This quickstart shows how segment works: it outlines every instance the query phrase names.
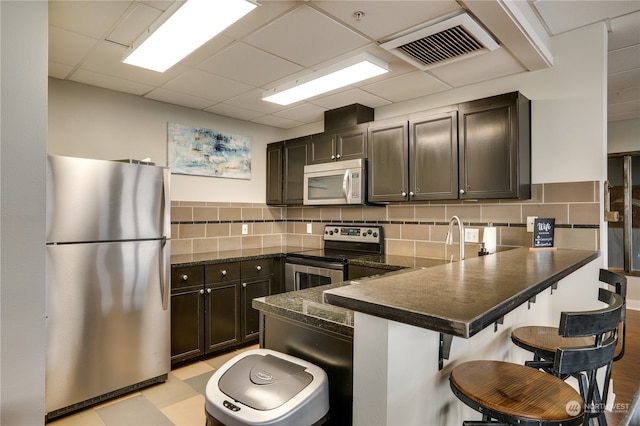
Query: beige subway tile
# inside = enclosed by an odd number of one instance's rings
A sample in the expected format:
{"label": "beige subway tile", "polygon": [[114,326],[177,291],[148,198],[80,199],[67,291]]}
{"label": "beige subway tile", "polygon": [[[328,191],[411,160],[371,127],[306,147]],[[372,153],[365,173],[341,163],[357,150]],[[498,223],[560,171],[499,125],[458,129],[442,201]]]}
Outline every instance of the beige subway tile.
{"label": "beige subway tile", "polygon": [[[430,228],[430,235],[431,241],[439,241],[444,243],[445,242],[448,231],[448,226],[444,225],[431,225]],[[457,232],[457,228],[454,228],[454,232]]]}
{"label": "beige subway tile", "polygon": [[359,206],[355,206],[351,207],[345,207],[341,208],[341,214],[342,220],[351,220],[361,222],[363,219],[363,208]]}
{"label": "beige subway tile", "polygon": [[443,205],[415,205],[415,219],[419,221],[434,222],[440,222],[448,220],[446,216],[446,207]]}
{"label": "beige subway tile", "polygon": [[205,224],[179,224],[179,235],[183,238],[202,238],[206,236],[205,229]]}
{"label": "beige subway tile", "polygon": [[264,248],[265,247],[278,247],[282,246],[283,237],[282,234],[274,234],[270,235],[263,235],[262,239]]}
{"label": "beige subway tile", "polygon": [[279,220],[283,219],[283,208],[269,207],[265,207],[267,208],[263,208],[263,218],[266,220]]}
{"label": "beige subway tile", "polygon": [[444,242],[422,241],[415,241],[415,247],[416,257],[442,259],[444,259],[445,246]]}
{"label": "beige subway tile", "polygon": [[193,207],[185,207],[181,206],[179,207],[171,207],[171,221],[176,222],[189,222],[193,221]]}
{"label": "beige subway tile", "polygon": [[190,201],[181,201],[180,204],[181,206],[190,207],[199,207],[206,206],[206,202]]}
{"label": "beige subway tile", "polygon": [[294,222],[288,221],[290,222],[286,222],[286,232],[294,235],[295,225],[297,222]]}
{"label": "beige subway tile", "polygon": [[213,252],[218,251],[218,238],[201,238],[193,240],[193,253],[200,253]]}
{"label": "beige subway tile", "polygon": [[234,236],[232,237],[220,237],[218,240],[218,251],[240,250],[242,247],[242,237],[238,236]]}
{"label": "beige subway tile", "polygon": [[325,207],[321,208],[321,220],[327,221],[340,220],[341,218],[341,209],[337,207]]}
{"label": "beige subway tile", "polygon": [[306,223],[302,222],[295,222],[294,224],[293,231],[294,233],[299,234],[306,234]]}
{"label": "beige subway tile", "polygon": [[446,218],[447,222],[452,216],[458,216],[464,223],[475,222],[481,222],[481,208],[479,204],[466,204],[464,205],[446,205]]}
{"label": "beige subway tile", "polygon": [[292,247],[302,247],[302,235],[288,233],[284,235],[284,240],[286,245]]}
{"label": "beige subway tile", "polygon": [[510,246],[531,247],[532,245],[533,233],[526,232],[526,227],[501,227],[498,233],[499,234],[497,242],[498,246]]}
{"label": "beige subway tile", "polygon": [[242,220],[242,209],[235,207],[219,207],[219,220],[225,221],[230,220]]}
{"label": "beige subway tile", "polygon": [[430,240],[430,225],[422,225],[404,224],[400,225],[401,229],[401,239],[406,240],[421,240],[426,241]]}
{"label": "beige subway tile", "polygon": [[253,234],[252,229],[253,223],[249,223],[245,224],[241,223],[231,223],[230,226],[230,235],[233,236],[241,236],[242,234],[242,227],[243,225],[247,225],[248,230],[248,234],[246,235],[251,235]]}
{"label": "beige subway tile", "polygon": [[415,209],[413,205],[393,205],[387,207],[388,213],[388,221],[416,221],[415,213]]}
{"label": "beige subway tile", "polygon": [[176,240],[171,240],[171,255],[191,254],[193,252],[192,239],[180,239]]}
{"label": "beige subway tile", "polygon": [[386,241],[386,253],[389,254],[401,256],[415,256],[415,252],[414,241],[400,240],[391,239]]}
{"label": "beige subway tile", "polygon": [[230,225],[232,224],[226,223],[222,223],[218,224],[206,224],[206,237],[217,237],[230,236]]}
{"label": "beige subway tile", "polygon": [[234,203],[226,202],[222,202],[208,201],[210,202],[206,202],[206,206],[213,207],[229,207],[233,206]]}
{"label": "beige subway tile", "polygon": [[551,183],[544,184],[544,202],[548,203],[565,202],[563,203],[574,202],[595,202],[596,188],[596,182],[592,181],[588,181],[584,182]]}
{"label": "beige subway tile", "polygon": [[176,200],[171,200],[171,204],[170,202],[171,207],[178,206],[180,206],[180,201]]}
{"label": "beige subway tile", "polygon": [[287,219],[293,220],[298,219],[302,219],[303,217],[303,208],[301,207],[289,207],[285,209],[285,214]]}
{"label": "beige subway tile", "polygon": [[253,223],[253,235],[272,234],[273,232],[273,222],[255,222],[257,223]]}
{"label": "beige subway tile", "polygon": [[591,225],[595,225],[599,224],[600,216],[600,204],[596,203],[582,203],[578,204],[569,204],[569,223],[574,224]]}
{"label": "beige subway tile", "polygon": [[503,204],[482,205],[482,217],[481,222],[486,223],[521,223],[521,204],[507,205]]}
{"label": "beige subway tile", "polygon": [[365,206],[362,211],[363,215],[363,221],[387,221],[387,210],[386,206]]}
{"label": "beige subway tile", "polygon": [[262,220],[263,218],[262,214],[264,209],[260,208],[243,207],[242,210],[242,220],[248,221],[251,220]]}
{"label": "beige subway tile", "polygon": [[555,247],[569,249],[598,250],[600,245],[598,243],[599,229],[587,229],[583,228],[577,229],[556,228],[554,234],[554,243]]}
{"label": "beige subway tile", "polygon": [[287,223],[285,222],[274,222],[273,225],[273,233],[278,234],[283,234],[287,233]]}
{"label": "beige subway tile", "polygon": [[315,235],[321,235],[321,237],[324,233],[324,227],[325,227],[324,223],[319,223],[315,222],[317,223],[312,223],[312,234]]}
{"label": "beige subway tile", "polygon": [[385,239],[401,239],[401,225],[397,224],[385,224],[384,226],[383,224],[384,235]]}
{"label": "beige subway tile", "polygon": [[522,223],[526,223],[526,218],[529,216],[536,216],[540,218],[555,218],[555,224],[568,224],[568,215],[569,211],[568,204],[522,204]]}
{"label": "beige subway tile", "polygon": [[313,207],[307,207],[302,209],[302,218],[305,220],[320,220],[321,218],[321,208]]}
{"label": "beige subway tile", "polygon": [[308,235],[308,234],[302,236],[302,247],[307,248],[322,248],[323,244],[323,242],[322,237],[315,235]]}
{"label": "beige subway tile", "polygon": [[216,207],[194,207],[193,211],[194,221],[215,221],[219,220],[219,209]]}
{"label": "beige subway tile", "polygon": [[176,239],[180,239],[179,226],[178,224],[171,224],[171,229],[170,227],[171,234],[171,238]]}
{"label": "beige subway tile", "polygon": [[262,240],[262,236],[243,236],[242,239],[242,249],[262,248],[263,247]]}

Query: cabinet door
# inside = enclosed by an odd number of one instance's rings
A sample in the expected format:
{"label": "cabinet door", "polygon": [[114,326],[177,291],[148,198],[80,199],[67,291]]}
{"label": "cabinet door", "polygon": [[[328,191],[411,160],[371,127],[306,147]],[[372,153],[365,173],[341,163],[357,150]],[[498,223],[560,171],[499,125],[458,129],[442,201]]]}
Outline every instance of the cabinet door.
{"label": "cabinet door", "polygon": [[335,137],[336,153],[336,160],[345,160],[367,158],[367,137],[368,123],[346,131],[337,133]]}
{"label": "cabinet door", "polygon": [[460,198],[530,198],[530,160],[529,101],[517,93],[511,93],[490,98],[470,102],[460,105],[459,125],[460,147],[459,167],[460,171]]}
{"label": "cabinet door", "polygon": [[309,136],[286,141],[284,147],[284,183],[283,200],[284,204],[302,205],[303,201],[304,167],[307,163],[308,158],[309,140]]}
{"label": "cabinet door", "polygon": [[408,199],[408,121],[376,127],[370,127],[368,131],[368,198],[370,202],[404,201]]}
{"label": "cabinet door", "polygon": [[336,157],[335,133],[319,133],[311,136],[310,145],[310,157],[309,164],[325,163],[328,162],[335,161]]}
{"label": "cabinet door", "polygon": [[236,281],[223,284],[213,284],[207,285],[205,289],[206,305],[205,343],[207,352],[209,352],[236,344],[241,342],[240,327],[240,281]]}
{"label": "cabinet door", "polygon": [[267,173],[266,204],[279,205],[283,203],[283,142],[267,144]]}
{"label": "cabinet door", "polygon": [[410,162],[409,167],[411,200],[441,200],[458,198],[458,148],[457,125],[457,111],[452,111],[445,113],[410,121]]}
{"label": "cabinet door", "polygon": [[257,338],[259,334],[259,311],[254,309],[252,306],[252,300],[255,298],[261,297],[269,295],[269,289],[271,285],[271,277],[267,278],[248,281],[243,280],[242,287],[242,315],[243,319],[242,323],[243,339],[245,341]]}
{"label": "cabinet door", "polygon": [[173,363],[185,360],[204,354],[204,291],[202,286],[197,287],[191,287],[173,291],[171,297],[171,361]]}

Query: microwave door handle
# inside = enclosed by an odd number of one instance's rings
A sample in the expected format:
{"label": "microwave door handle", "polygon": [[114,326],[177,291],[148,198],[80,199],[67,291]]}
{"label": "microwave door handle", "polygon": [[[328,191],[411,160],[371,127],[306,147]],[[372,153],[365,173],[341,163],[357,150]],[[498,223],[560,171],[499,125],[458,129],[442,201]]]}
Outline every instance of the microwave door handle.
{"label": "microwave door handle", "polygon": [[343,191],[344,199],[349,202],[349,190],[350,184],[349,186],[350,171],[346,170],[344,175],[343,182]]}

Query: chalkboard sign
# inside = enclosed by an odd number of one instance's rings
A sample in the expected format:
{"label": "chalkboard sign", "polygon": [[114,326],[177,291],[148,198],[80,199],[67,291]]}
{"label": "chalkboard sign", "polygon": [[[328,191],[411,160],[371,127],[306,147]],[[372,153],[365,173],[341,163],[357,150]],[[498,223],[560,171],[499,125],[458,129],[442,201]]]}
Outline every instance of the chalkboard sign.
{"label": "chalkboard sign", "polygon": [[554,238],[555,218],[535,218],[534,223],[533,248],[544,247],[554,247]]}

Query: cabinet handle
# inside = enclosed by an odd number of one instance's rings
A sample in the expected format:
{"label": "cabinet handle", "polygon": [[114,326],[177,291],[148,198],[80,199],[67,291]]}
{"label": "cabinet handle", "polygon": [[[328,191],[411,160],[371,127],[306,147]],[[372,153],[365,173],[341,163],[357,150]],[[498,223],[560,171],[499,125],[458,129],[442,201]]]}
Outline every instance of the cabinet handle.
{"label": "cabinet handle", "polygon": [[412,198],[415,194],[413,191],[410,191],[409,194]]}
{"label": "cabinet handle", "polygon": [[208,287],[207,292],[209,295],[212,291],[212,289],[210,288],[209,289]]}
{"label": "cabinet handle", "polygon": [[221,270],[221,274],[223,277],[227,275],[227,271],[225,270]]}
{"label": "cabinet handle", "polygon": [[201,289],[199,292],[201,295],[204,294],[204,289]]}
{"label": "cabinet handle", "polygon": [[242,282],[242,287],[245,288],[247,287],[247,283],[245,281],[243,284]]}
{"label": "cabinet handle", "polygon": [[336,157],[335,155],[331,155],[331,159],[333,160],[337,158]]}
{"label": "cabinet handle", "polygon": [[336,156],[337,159],[340,159],[341,157],[340,153],[339,155],[338,153]]}
{"label": "cabinet handle", "polygon": [[404,191],[402,191],[401,194],[402,197],[406,197],[407,195],[408,194]]}
{"label": "cabinet handle", "polygon": [[465,190],[464,189],[460,189],[459,192],[461,194],[465,194]]}
{"label": "cabinet handle", "polygon": [[257,271],[261,271],[262,269],[263,268],[259,265],[257,265],[256,268]]}
{"label": "cabinet handle", "polygon": [[182,276],[182,280],[185,281],[189,280],[188,279],[188,275],[187,274],[183,274]]}

